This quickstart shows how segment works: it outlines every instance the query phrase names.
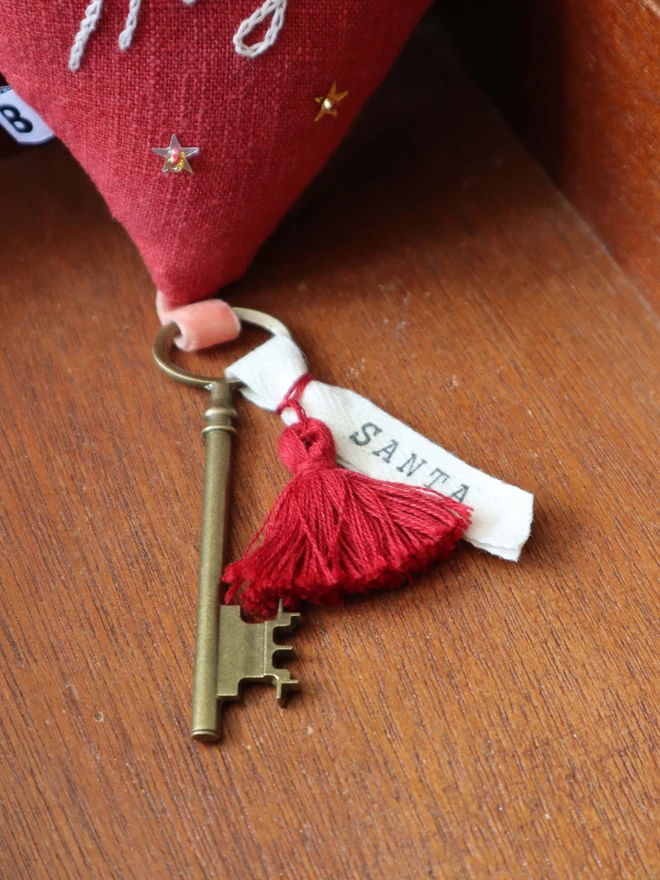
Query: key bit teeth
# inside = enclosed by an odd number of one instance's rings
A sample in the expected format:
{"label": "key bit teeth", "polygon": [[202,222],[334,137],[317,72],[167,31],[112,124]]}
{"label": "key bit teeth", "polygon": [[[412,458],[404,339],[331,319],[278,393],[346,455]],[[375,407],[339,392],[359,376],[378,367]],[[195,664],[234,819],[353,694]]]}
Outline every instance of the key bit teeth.
{"label": "key bit teeth", "polygon": [[264,674],[271,677],[274,680],[280,680],[285,683],[293,680],[290,671],[285,667],[276,666],[271,660],[269,665],[265,670]]}
{"label": "key bit teeth", "polygon": [[278,605],[277,617],[272,621],[274,629],[289,628],[293,629],[299,625],[301,619],[301,615],[299,612],[291,611],[284,611],[283,599],[280,599]]}
{"label": "key bit teeth", "polygon": [[276,685],[276,700],[282,705],[285,703],[289,693],[300,690],[300,683],[297,679],[292,679],[285,681],[278,678]]}
{"label": "key bit teeth", "polygon": [[219,632],[216,694],[220,700],[239,699],[242,683],[267,681],[275,688],[278,704],[283,705],[289,692],[300,689],[300,683],[285,666],[279,664],[289,659],[294,652],[293,646],[276,642],[274,636],[290,632],[299,624],[300,616],[297,612],[283,612],[280,606],[279,618],[253,623],[242,619],[239,606],[221,606],[219,614]]}

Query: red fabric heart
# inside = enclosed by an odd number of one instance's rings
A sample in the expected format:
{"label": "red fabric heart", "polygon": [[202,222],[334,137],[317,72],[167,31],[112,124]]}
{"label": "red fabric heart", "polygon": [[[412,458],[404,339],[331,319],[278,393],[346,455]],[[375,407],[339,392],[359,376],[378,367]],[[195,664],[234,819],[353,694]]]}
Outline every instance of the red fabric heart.
{"label": "red fabric heart", "polygon": [[[17,92],[37,110],[89,173],[116,218],[122,223],[138,247],[167,308],[204,299],[243,274],[257,250],[295,198],[327,160],[405,42],[430,0],[290,0],[278,39],[264,54],[253,58],[238,55],[232,40],[239,24],[253,13],[260,0],[156,0],[143,0],[131,46],[121,52],[116,39],[124,30],[130,0],[106,0],[78,72],[69,70],[70,51],[86,8],[77,0],[0,0],[0,68]],[[194,173],[162,173],[163,161],[151,149],[167,147],[174,133],[184,147],[199,147],[200,153],[188,159]],[[318,122],[318,98],[327,95],[333,82],[348,95]],[[271,19],[264,22],[247,43],[261,40]]]}

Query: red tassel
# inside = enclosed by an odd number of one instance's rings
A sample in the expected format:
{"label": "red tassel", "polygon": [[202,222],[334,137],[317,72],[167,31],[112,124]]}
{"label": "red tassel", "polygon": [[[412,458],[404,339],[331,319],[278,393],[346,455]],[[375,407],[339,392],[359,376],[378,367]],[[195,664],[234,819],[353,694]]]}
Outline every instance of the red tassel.
{"label": "red tassel", "polygon": [[280,598],[288,609],[296,608],[302,599],[321,604],[340,604],[346,595],[399,585],[451,552],[470,524],[470,508],[431,489],[377,480],[337,466],[334,440],[328,427],[319,420],[307,417],[297,400],[309,380],[308,376],[287,397],[281,408],[292,405],[301,420],[284,430],[279,443],[280,457],[293,475],[242,559],[228,566],[222,580],[231,585],[224,600],[229,603],[238,593],[244,610],[261,617],[275,614]]}

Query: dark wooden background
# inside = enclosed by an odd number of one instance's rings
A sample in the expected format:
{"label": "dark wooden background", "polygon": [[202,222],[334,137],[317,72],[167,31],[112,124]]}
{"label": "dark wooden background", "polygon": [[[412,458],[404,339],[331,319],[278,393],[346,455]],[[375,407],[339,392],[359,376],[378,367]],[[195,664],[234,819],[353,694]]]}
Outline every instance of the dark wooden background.
{"label": "dark wooden background", "polygon": [[465,61],[535,157],[539,160],[582,217],[586,219],[631,278],[657,305],[660,301],[658,282],[660,275],[660,111],[660,4],[650,0],[487,0],[438,0],[444,19],[450,22]]}
{"label": "dark wooden background", "polygon": [[[152,286],[138,255],[80,169],[57,143],[0,161],[0,323],[2,335],[0,694],[0,876],[5,880],[118,878],[446,878],[457,879],[659,878],[660,692],[658,522],[659,316],[446,53],[424,29],[349,140],[231,295],[232,302],[270,311],[289,324],[319,379],[355,388],[474,465],[537,494],[534,533],[518,566],[467,547],[413,586],[334,609],[307,609],[293,666],[305,688],[280,712],[270,690],[250,689],[244,705],[227,710],[222,745],[202,748],[188,739],[202,468],[202,395],[169,382],[150,364],[150,342],[157,329]],[[236,457],[231,552],[240,552],[286,479],[275,455],[278,420],[244,403]],[[259,340],[254,333],[232,348],[186,362],[218,368]]]}

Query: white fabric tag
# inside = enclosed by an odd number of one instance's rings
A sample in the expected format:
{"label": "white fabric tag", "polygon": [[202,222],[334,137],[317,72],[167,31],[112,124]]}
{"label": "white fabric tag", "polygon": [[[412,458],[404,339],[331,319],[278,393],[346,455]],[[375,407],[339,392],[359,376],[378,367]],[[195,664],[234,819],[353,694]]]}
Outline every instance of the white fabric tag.
{"label": "white fabric tag", "polygon": [[52,139],[54,134],[38,115],[26,102],[22,100],[10,86],[0,86],[0,125],[19,143],[29,145],[36,145],[44,143]]}
{"label": "white fabric tag", "polygon": [[[335,440],[339,462],[343,466],[374,478],[433,488],[473,508],[473,518],[465,539],[475,546],[507,560],[517,561],[523,546],[529,536],[533,517],[533,495],[469,466],[354,392],[312,380],[304,390],[300,402],[308,416],[320,419],[330,428]],[[276,336],[227,368],[226,377],[238,379],[246,386],[241,391],[248,400],[265,409],[275,411],[295,382],[309,371],[304,356],[293,340],[282,336]],[[293,410],[283,411],[282,418],[289,425],[297,420]]]}

